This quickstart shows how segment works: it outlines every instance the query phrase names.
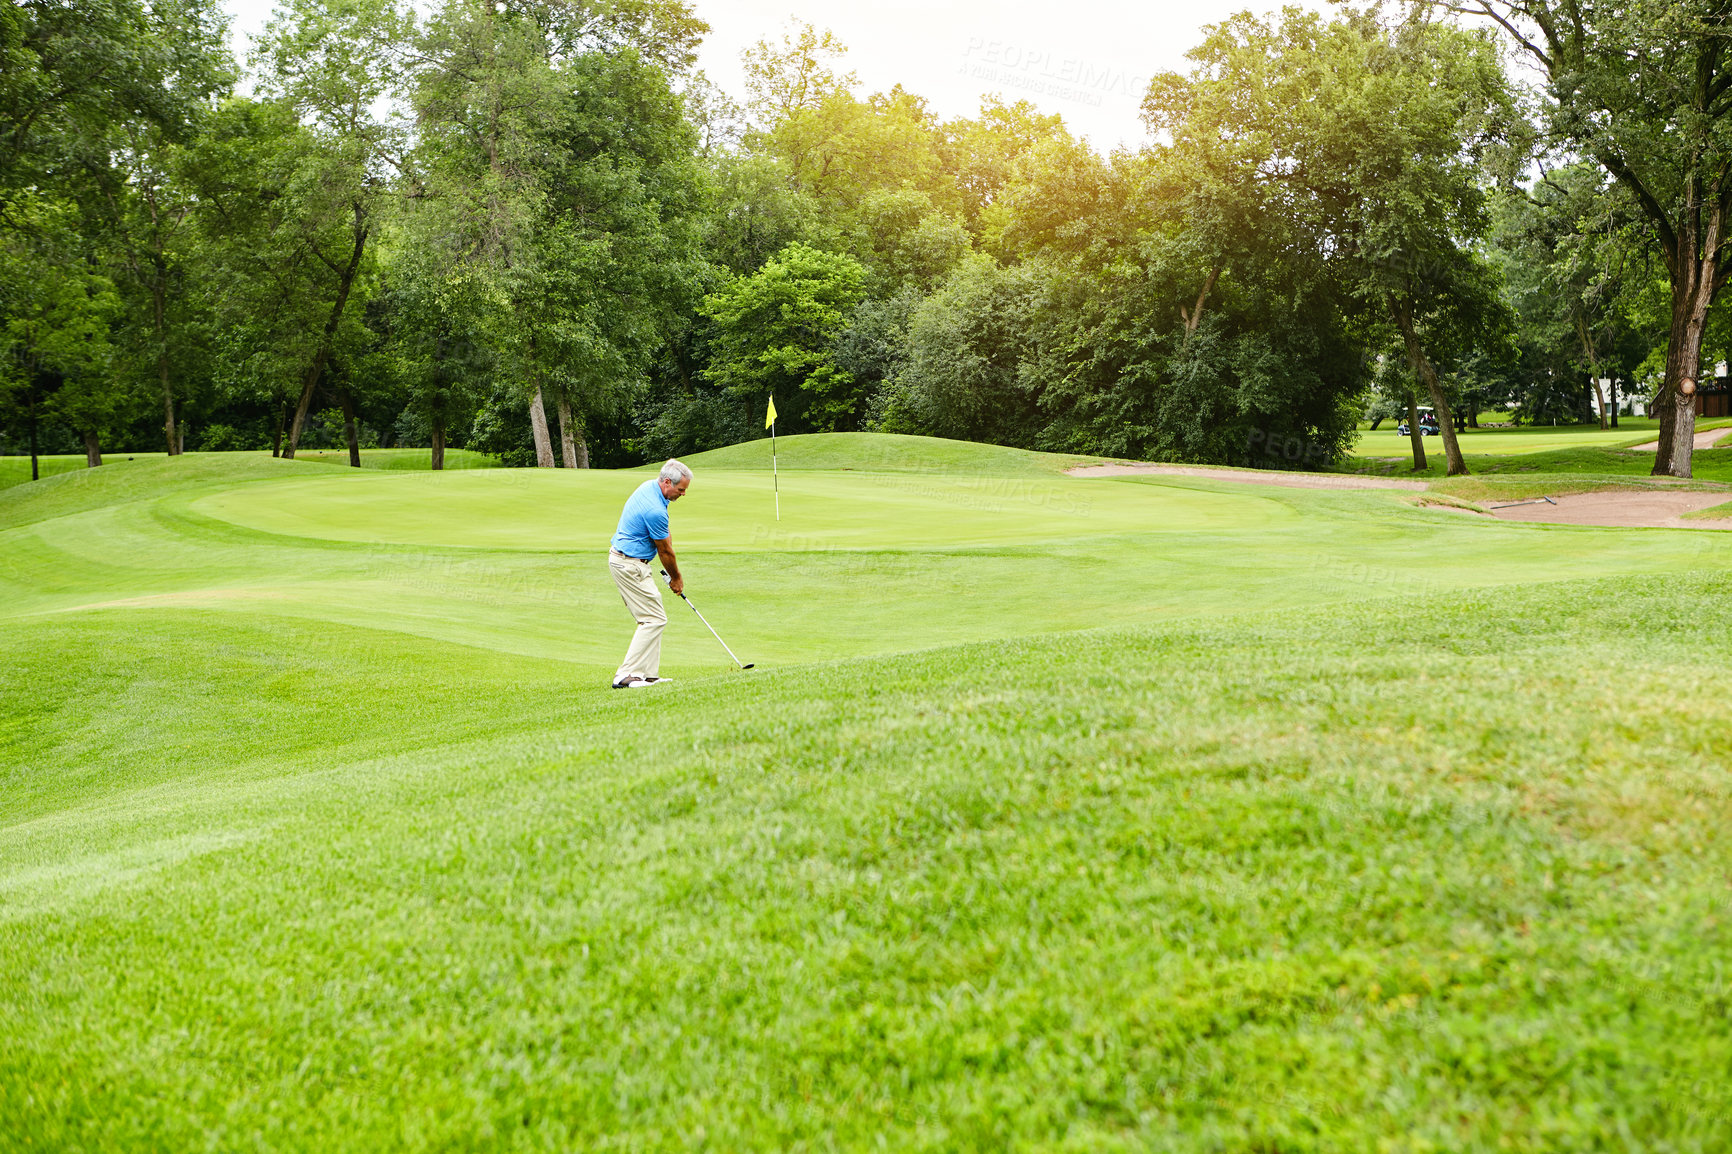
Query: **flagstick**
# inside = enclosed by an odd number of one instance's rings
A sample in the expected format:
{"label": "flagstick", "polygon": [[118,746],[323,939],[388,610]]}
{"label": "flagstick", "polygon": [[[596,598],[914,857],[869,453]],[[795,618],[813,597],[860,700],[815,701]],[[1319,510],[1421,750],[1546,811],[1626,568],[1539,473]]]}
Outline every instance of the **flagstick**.
{"label": "flagstick", "polygon": [[779,472],[777,464],[774,421],[771,425],[772,438],[773,486],[775,497],[776,519],[779,523]]}

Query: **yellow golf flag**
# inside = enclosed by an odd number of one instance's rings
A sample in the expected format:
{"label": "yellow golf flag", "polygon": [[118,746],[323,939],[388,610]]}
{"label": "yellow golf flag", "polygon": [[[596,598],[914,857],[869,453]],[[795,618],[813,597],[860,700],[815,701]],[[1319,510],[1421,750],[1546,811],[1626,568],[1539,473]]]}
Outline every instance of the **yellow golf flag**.
{"label": "yellow golf flag", "polygon": [[776,408],[774,404],[773,395],[769,400],[765,422],[765,428],[770,428],[776,420],[777,414]]}

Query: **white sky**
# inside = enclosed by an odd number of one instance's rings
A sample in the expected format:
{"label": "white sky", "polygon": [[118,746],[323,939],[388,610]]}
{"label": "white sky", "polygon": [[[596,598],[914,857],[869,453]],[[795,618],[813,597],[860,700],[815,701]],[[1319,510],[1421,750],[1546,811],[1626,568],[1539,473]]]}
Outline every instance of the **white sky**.
{"label": "white sky", "polygon": [[[997,92],[1006,100],[1028,99],[1044,112],[1061,114],[1074,133],[1087,136],[1101,150],[1144,142],[1137,108],[1150,74],[1188,68],[1183,54],[1200,40],[1199,28],[1239,10],[1268,11],[1280,7],[1279,0],[1145,0],[1141,3],[1116,3],[1111,0],[957,0],[875,0],[871,3],[809,0],[694,0],[697,13],[712,26],[699,60],[711,80],[738,98],[742,95],[740,52],[761,38],[778,41],[791,16],[833,31],[850,50],[838,68],[856,71],[866,92],[885,90],[897,83],[929,100],[940,117],[973,114],[984,93]],[[226,0],[243,52],[246,36],[258,31],[269,17],[274,0]],[[1326,0],[1299,0],[1305,8],[1327,8]]]}

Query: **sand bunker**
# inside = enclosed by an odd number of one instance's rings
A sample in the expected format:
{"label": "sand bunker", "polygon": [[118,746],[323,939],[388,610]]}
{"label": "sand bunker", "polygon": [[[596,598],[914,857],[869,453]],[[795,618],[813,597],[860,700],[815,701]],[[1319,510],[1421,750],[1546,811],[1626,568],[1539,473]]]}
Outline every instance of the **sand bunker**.
{"label": "sand bunker", "polygon": [[1543,502],[1491,509],[1492,515],[1504,520],[1609,527],[1654,527],[1708,529],[1732,529],[1732,519],[1683,520],[1681,515],[1727,503],[1732,497],[1728,492],[1605,491],[1553,497],[1554,505]]}
{"label": "sand bunker", "polygon": [[[1732,491],[1695,491],[1673,492],[1659,490],[1607,491],[1553,497],[1554,504],[1543,501],[1490,509],[1492,515],[1502,520],[1607,527],[1643,527],[1709,529],[1732,529],[1732,518],[1683,521],[1683,515],[1732,501]],[[1309,489],[1392,489],[1422,491],[1428,488],[1426,482],[1351,474],[1321,474],[1157,464],[1109,464],[1073,467],[1065,472],[1074,477],[1102,477],[1136,475],[1191,476],[1249,484]],[[1732,430],[1716,430],[1702,436],[1732,435]]]}
{"label": "sand bunker", "polygon": [[1189,476],[1251,484],[1296,488],[1327,489],[1398,489],[1422,491],[1427,487],[1425,482],[1352,474],[1304,473],[1267,470],[1245,470],[1162,464],[1109,464],[1073,467],[1065,472],[1073,477],[1098,477],[1151,474]]}

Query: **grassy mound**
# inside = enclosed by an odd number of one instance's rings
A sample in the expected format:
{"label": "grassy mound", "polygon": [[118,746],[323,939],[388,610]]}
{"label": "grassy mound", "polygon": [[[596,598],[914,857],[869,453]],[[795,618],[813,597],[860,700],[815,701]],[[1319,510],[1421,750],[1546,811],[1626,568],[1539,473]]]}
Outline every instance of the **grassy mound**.
{"label": "grassy mound", "polygon": [[[973,475],[1035,476],[1060,472],[1074,464],[1098,462],[1101,458],[1036,452],[979,443],[918,436],[866,433],[831,433],[776,437],[777,465],[782,470],[832,470],[874,472],[915,472],[938,477]],[[767,435],[760,439],[682,458],[695,472],[706,469],[753,471],[771,468],[771,442]]]}

